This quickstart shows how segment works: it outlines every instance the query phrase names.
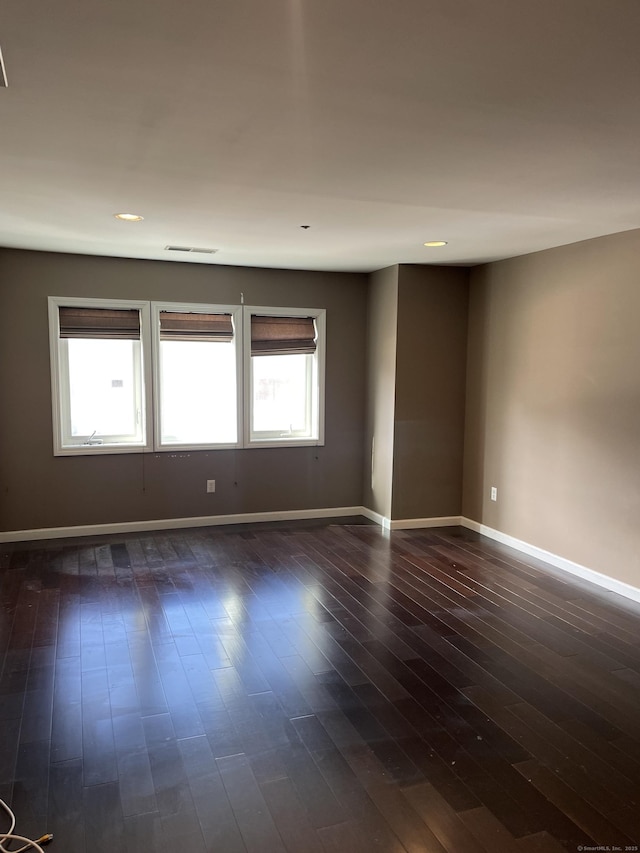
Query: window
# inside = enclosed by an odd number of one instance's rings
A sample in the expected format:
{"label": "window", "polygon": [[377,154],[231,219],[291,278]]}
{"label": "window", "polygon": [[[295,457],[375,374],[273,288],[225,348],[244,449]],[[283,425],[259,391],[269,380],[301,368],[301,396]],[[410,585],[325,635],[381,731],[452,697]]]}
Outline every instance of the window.
{"label": "window", "polygon": [[104,452],[147,449],[145,385],[142,339],[148,323],[148,303],[116,302],[106,303],[102,300],[66,300],[50,302],[50,325],[55,452],[97,448]]}
{"label": "window", "polygon": [[323,444],[325,311],[317,310],[60,298],[50,297],[49,306],[55,455],[134,452],[155,450]]}
{"label": "window", "polygon": [[193,305],[185,306],[154,304],[154,326],[157,331],[156,385],[159,397],[157,431],[157,448],[181,446],[187,447],[236,446],[240,432],[238,400],[239,338],[235,333],[236,326],[241,326],[239,308],[230,307]]}
{"label": "window", "polygon": [[249,343],[248,409],[249,413],[248,443],[290,443],[294,441],[320,441],[322,432],[320,391],[322,386],[320,378],[323,368],[324,312],[313,312],[306,317],[294,312],[263,313],[271,309],[250,309],[248,315],[248,328],[246,332]]}

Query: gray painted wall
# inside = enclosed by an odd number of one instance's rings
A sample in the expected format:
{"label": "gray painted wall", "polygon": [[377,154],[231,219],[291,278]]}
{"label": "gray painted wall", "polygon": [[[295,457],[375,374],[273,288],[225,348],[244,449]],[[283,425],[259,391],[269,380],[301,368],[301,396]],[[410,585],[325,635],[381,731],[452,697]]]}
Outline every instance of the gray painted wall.
{"label": "gray painted wall", "polygon": [[[363,438],[365,401],[366,275],[270,270],[6,250],[0,252],[0,531],[234,513],[360,505],[362,501]],[[47,308],[48,295],[238,303],[243,291],[246,304],[327,308],[326,446],[320,447],[251,449],[75,457],[53,457],[52,448],[51,404]],[[216,478],[216,494],[205,494],[205,479]]]}
{"label": "gray painted wall", "polygon": [[398,316],[392,519],[428,518],[460,515],[462,506],[463,455],[468,295],[468,269],[410,265],[399,267],[398,292]]}
{"label": "gray painted wall", "polygon": [[[286,509],[365,505],[390,518],[458,515],[466,310],[466,269],[397,266],[368,276],[235,268],[0,250],[0,530],[6,530]],[[640,289],[637,284],[640,231],[633,231],[479,267],[471,271],[467,361],[462,513],[468,517],[639,587],[638,518],[640,514]],[[53,458],[46,300],[47,295],[92,296],[237,303],[243,291],[247,303],[327,307],[327,445],[322,448],[291,448]],[[204,494],[205,478],[217,479],[216,495]],[[498,486],[498,503],[488,501],[491,485]],[[377,436],[372,482],[371,440]]]}
{"label": "gray painted wall", "polygon": [[371,274],[368,293],[367,384],[367,406],[363,495],[364,505],[387,518],[391,517],[392,497],[396,367],[398,288],[398,265]]}
{"label": "gray painted wall", "polygon": [[[640,289],[639,285],[640,231],[631,231],[479,267],[472,272],[468,364],[468,383],[463,512],[469,517],[525,541],[632,585],[640,586],[640,324]],[[498,487],[498,502],[489,501],[490,486]]]}

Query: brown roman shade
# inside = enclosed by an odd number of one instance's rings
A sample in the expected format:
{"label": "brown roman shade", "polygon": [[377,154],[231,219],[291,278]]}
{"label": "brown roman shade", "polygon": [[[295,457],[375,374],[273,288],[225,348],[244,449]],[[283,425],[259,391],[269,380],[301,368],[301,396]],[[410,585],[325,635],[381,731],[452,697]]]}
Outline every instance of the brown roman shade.
{"label": "brown roman shade", "polygon": [[60,338],[118,339],[135,340],[140,339],[140,318],[138,309],[113,309],[66,307],[59,307]]}
{"label": "brown roman shade", "polygon": [[316,348],[316,334],[314,320],[310,317],[284,317],[251,315],[251,355],[314,354]]}
{"label": "brown roman shade", "polygon": [[233,329],[232,318],[230,314],[213,314],[160,311],[160,339],[178,341],[200,341],[231,342],[233,338]]}

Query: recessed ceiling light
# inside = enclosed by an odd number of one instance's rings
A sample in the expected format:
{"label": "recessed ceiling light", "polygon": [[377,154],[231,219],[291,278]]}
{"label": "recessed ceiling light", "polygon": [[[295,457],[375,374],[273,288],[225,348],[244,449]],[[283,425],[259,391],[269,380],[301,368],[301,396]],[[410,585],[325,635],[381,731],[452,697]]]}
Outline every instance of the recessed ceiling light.
{"label": "recessed ceiling light", "polygon": [[143,220],[144,218],[143,216],[131,213],[118,213],[113,216],[121,221],[132,222],[138,222]]}
{"label": "recessed ceiling light", "polygon": [[447,241],[443,241],[438,240],[434,241],[429,241],[422,244],[426,247],[442,247],[447,245]]}
{"label": "recessed ceiling light", "polygon": [[176,252],[194,253],[207,254],[213,254],[218,252],[218,249],[212,248],[206,248],[190,247],[171,245],[167,245],[163,248],[167,251]]}

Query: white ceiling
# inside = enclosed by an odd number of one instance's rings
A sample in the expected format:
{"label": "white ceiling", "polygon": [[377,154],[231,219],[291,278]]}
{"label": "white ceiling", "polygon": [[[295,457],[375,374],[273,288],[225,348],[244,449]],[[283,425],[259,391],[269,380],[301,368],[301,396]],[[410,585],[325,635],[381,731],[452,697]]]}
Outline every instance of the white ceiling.
{"label": "white ceiling", "polygon": [[[0,38],[10,88],[0,89],[0,246],[236,265],[367,271],[398,263],[474,263],[511,256],[640,226],[640,0],[185,0],[2,0]],[[218,248],[216,256],[170,255],[165,244]],[[142,213],[145,222],[129,225],[113,219],[114,212]],[[422,247],[430,238],[450,241],[442,250]]]}

